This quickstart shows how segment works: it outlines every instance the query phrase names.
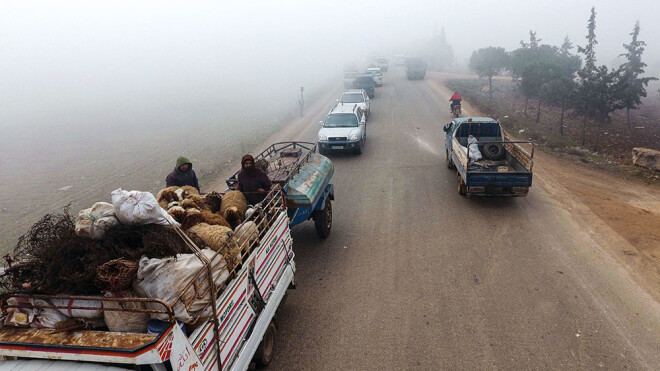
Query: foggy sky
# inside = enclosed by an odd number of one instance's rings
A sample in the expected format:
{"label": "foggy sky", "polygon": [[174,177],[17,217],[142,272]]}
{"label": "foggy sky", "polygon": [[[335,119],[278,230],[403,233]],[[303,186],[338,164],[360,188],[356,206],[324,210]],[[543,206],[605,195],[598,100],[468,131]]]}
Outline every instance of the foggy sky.
{"label": "foggy sky", "polygon": [[641,21],[641,39],[648,43],[645,58],[651,68],[659,68],[660,26],[654,17],[660,15],[660,5],[653,1],[479,1],[445,2],[420,0],[394,1],[251,1],[245,2],[183,1],[31,1],[4,1],[0,15],[0,126],[55,124],[73,114],[86,116],[85,122],[96,115],[111,117],[119,124],[137,117],[150,121],[150,111],[203,106],[217,108],[208,115],[239,115],[247,109],[251,111],[268,110],[284,102],[294,102],[298,87],[304,85],[314,89],[339,72],[344,62],[361,57],[370,52],[387,53],[405,52],[406,43],[426,37],[444,28],[449,42],[454,48],[456,64],[464,64],[474,49],[491,45],[513,50],[532,28],[544,42],[558,45],[567,34],[575,44],[583,45],[590,6],[596,5],[599,64],[611,64],[627,42],[636,19]]}

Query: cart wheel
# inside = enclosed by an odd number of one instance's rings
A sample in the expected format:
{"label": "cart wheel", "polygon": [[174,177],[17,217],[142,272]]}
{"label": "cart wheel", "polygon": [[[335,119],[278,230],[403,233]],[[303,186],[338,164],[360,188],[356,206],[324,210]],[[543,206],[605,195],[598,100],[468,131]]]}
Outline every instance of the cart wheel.
{"label": "cart wheel", "polygon": [[466,195],[467,191],[467,187],[463,180],[463,179],[460,174],[460,173],[457,172],[458,184],[458,193],[462,195]]}
{"label": "cart wheel", "polygon": [[332,211],[331,200],[326,200],[325,208],[321,211],[315,211],[314,216],[315,228],[317,233],[320,238],[324,239],[328,237],[330,233],[332,225]]}
{"label": "cart wheel", "polygon": [[275,339],[276,335],[276,329],[275,325],[273,321],[271,321],[267,328],[262,340],[255,354],[255,361],[259,367],[266,367],[273,359],[276,341]]}
{"label": "cart wheel", "polygon": [[456,168],[455,167],[455,166],[452,162],[449,156],[448,151],[446,151],[446,162],[447,168],[452,169]]}

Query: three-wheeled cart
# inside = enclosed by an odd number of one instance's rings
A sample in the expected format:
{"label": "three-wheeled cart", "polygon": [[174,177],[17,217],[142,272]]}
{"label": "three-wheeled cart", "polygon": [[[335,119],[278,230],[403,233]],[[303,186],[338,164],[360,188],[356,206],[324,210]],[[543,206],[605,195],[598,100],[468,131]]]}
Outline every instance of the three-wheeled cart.
{"label": "three-wheeled cart", "polygon": [[[265,171],[274,184],[280,185],[285,195],[286,205],[291,227],[309,220],[314,220],[317,234],[322,238],[326,238],[330,233],[332,225],[332,206],[331,202],[334,198],[334,189],[330,181],[334,172],[334,167],[330,159],[316,152],[316,143],[291,141],[273,144],[255,157],[255,165]],[[237,189],[238,183],[238,171],[225,181],[230,189]]]}

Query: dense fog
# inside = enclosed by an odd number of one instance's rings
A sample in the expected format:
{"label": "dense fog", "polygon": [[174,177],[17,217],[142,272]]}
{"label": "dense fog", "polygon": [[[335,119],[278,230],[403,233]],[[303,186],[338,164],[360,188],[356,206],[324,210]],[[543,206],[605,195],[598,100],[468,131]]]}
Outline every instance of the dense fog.
{"label": "dense fog", "polygon": [[511,51],[534,30],[544,43],[559,45],[566,35],[577,45],[583,45],[590,8],[596,6],[599,64],[616,65],[637,19],[641,24],[640,38],[648,43],[644,57],[649,71],[660,75],[660,26],[654,18],[660,14],[660,4],[650,1],[473,1],[462,2],[414,1],[259,1],[237,2],[197,1],[3,1],[0,24],[0,124],[4,140],[0,150],[0,185],[6,190],[0,198],[0,234],[13,237],[45,212],[53,211],[74,200],[74,206],[109,198],[109,191],[118,187],[157,190],[178,154],[186,154],[197,161],[196,169],[210,178],[228,159],[216,158],[221,149],[255,136],[264,127],[274,130],[296,112],[299,86],[304,86],[310,102],[323,90],[340,84],[342,67],[347,62],[361,63],[369,55],[417,54],[416,44],[442,32],[453,49],[453,61],[446,70],[467,72],[466,63],[474,49],[497,45]]}

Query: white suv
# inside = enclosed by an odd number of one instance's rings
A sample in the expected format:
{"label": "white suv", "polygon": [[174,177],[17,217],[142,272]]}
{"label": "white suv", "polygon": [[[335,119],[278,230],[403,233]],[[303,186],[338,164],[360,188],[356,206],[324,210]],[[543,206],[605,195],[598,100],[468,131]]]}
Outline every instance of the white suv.
{"label": "white suv", "polygon": [[382,86],[382,72],[380,68],[376,67],[371,67],[373,68],[367,68],[366,73],[367,74],[372,76],[376,84],[376,86]]}
{"label": "white suv", "polygon": [[370,114],[370,99],[367,94],[363,89],[351,89],[346,91],[342,94],[341,98],[337,101],[339,105],[351,105],[355,104],[362,110],[366,117],[364,118],[368,119]]}
{"label": "white suv", "polygon": [[361,155],[366,139],[366,118],[361,109],[355,104],[337,104],[326,117],[325,121],[319,122],[323,126],[318,134],[318,142],[317,144],[320,154],[326,154],[333,150],[351,151]]}

